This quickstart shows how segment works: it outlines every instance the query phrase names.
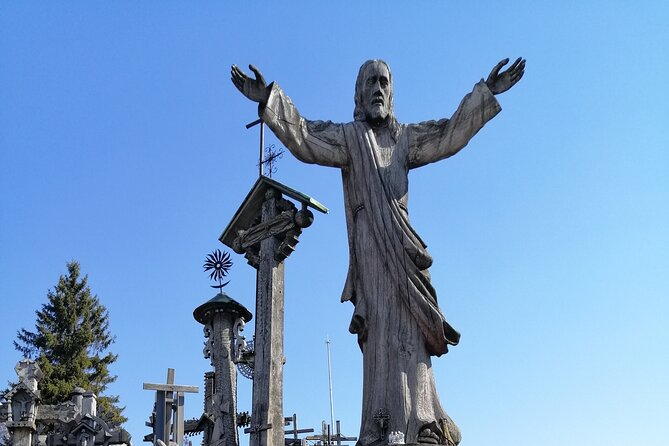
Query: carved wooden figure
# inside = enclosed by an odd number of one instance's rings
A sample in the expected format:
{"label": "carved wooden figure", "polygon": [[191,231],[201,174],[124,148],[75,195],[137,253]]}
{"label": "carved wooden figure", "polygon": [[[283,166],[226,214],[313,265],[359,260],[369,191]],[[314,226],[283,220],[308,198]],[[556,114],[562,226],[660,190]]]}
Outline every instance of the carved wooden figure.
{"label": "carved wooden figure", "polygon": [[394,116],[392,78],[388,64],[379,60],[366,61],[361,67],[356,81],[354,121],[342,124],[304,119],[277,83],[267,84],[258,69],[250,66],[256,77],[252,79],[233,64],[231,75],[234,85],[248,98],[259,103],[259,115],[284,145],[300,160],[341,169],[343,184],[350,257],[348,277],[342,295],[342,301],[351,301],[355,307],[349,330],[356,335],[364,356],[363,402],[359,444],[364,446],[388,443],[388,433],[403,432],[406,443],[459,444],[460,432],[441,406],[435,386],[431,357],[446,354],[449,345],[457,345],[460,335],[447,321],[439,308],[428,270],[433,261],[425,245],[409,223],[408,202],[408,171],[449,157],[460,151],[481,128],[501,110],[494,96],[511,88],[523,76],[525,61],[519,58],[505,71],[499,72],[509,59],[503,60],[493,68],[487,80],[476,84],[472,92],[466,95],[451,118],[408,125],[399,123]]}

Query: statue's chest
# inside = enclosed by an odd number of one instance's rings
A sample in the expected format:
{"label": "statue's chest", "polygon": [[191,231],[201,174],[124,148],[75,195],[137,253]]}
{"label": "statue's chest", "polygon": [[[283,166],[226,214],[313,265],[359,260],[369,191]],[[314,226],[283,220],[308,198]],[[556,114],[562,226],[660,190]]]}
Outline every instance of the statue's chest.
{"label": "statue's chest", "polygon": [[401,147],[390,137],[390,132],[385,129],[372,132],[372,150],[376,159],[376,162],[379,169],[394,169],[401,166]]}
{"label": "statue's chest", "polygon": [[374,133],[375,138],[372,149],[375,159],[378,171],[387,191],[396,199],[401,200],[405,197],[408,187],[408,174],[407,151],[405,138],[399,137],[397,142],[392,139],[388,131]]}

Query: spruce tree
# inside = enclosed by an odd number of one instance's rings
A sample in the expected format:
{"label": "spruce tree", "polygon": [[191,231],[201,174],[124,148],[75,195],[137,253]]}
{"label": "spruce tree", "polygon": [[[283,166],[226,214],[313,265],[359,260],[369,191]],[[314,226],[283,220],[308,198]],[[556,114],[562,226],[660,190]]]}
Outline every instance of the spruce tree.
{"label": "spruce tree", "polygon": [[36,312],[37,320],[34,332],[22,329],[17,332],[18,342],[14,341],[15,348],[27,358],[37,359],[44,376],[39,386],[41,395],[42,404],[57,404],[69,400],[71,392],[78,386],[95,393],[98,397],[98,415],[113,426],[117,426],[127,420],[122,414],[123,409],[118,406],[119,396],[102,395],[108,385],[116,380],[116,376],[110,374],[109,366],[116,361],[118,356],[106,351],[116,338],[109,333],[109,319],[108,312],[96,295],[92,295],[87,282],[87,276],[80,278],[80,266],[75,260],[67,264],[67,275],[61,276],[54,290],[49,290],[47,296],[48,301]]}

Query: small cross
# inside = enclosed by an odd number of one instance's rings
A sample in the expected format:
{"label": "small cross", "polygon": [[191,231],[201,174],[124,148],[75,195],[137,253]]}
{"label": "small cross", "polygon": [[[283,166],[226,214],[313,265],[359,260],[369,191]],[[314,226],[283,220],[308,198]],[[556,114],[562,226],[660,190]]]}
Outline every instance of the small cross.
{"label": "small cross", "polygon": [[260,124],[260,142],[259,161],[257,165],[259,169],[259,175],[264,176],[264,167],[268,166],[268,177],[272,178],[272,174],[276,172],[276,165],[275,167],[276,160],[281,158],[283,154],[283,149],[274,150],[274,144],[264,148],[264,123],[261,118],[254,121],[246,125],[246,128],[249,129],[259,124]]}
{"label": "small cross", "polygon": [[271,178],[272,174],[276,172],[276,163],[278,159],[282,158],[284,150],[280,148],[277,150],[274,149],[275,145],[271,144],[272,145],[266,147],[264,155],[265,160],[263,161],[261,160],[262,163],[267,166],[267,176]]}
{"label": "small cross", "polygon": [[379,409],[373,418],[377,421],[379,427],[380,433],[379,440],[384,440],[385,438],[387,428],[390,417],[388,413],[385,409]]}
{"label": "small cross", "polygon": [[267,423],[269,424],[261,425],[252,425],[251,427],[244,429],[244,433],[249,433],[256,434],[266,430],[268,430],[272,428],[272,423]]}

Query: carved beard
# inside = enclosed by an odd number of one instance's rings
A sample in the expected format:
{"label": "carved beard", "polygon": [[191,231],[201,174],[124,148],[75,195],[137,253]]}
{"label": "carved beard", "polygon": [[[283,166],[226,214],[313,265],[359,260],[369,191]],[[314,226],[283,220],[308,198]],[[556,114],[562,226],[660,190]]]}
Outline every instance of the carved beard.
{"label": "carved beard", "polygon": [[[390,115],[389,105],[391,96],[385,97],[374,95],[364,104],[365,120],[373,127],[378,127],[383,125],[387,125]],[[383,105],[375,104],[373,101],[379,97],[383,99]]]}
{"label": "carved beard", "polygon": [[376,128],[388,125],[390,115],[386,113],[385,116],[375,110],[371,113],[367,112],[366,115],[366,122],[371,126]]}

